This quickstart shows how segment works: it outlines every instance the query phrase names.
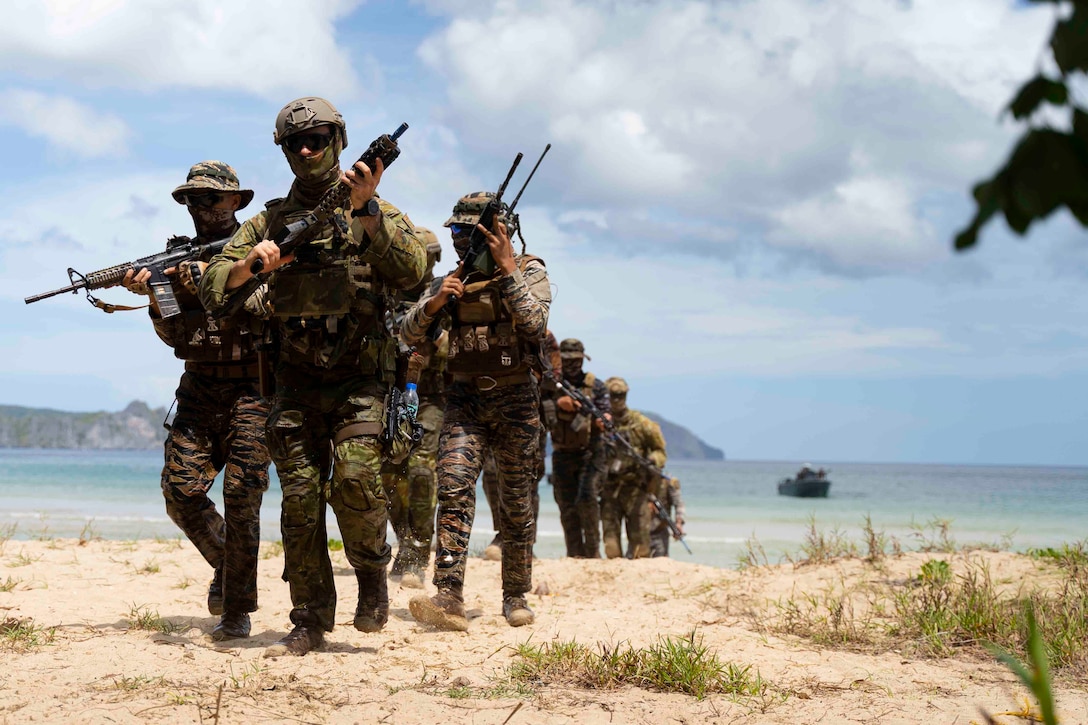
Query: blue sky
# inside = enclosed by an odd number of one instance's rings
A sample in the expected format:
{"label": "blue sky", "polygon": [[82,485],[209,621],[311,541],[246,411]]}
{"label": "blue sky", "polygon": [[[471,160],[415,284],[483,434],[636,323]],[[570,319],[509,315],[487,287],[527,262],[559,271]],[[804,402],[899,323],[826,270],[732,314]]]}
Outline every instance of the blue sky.
{"label": "blue sky", "polygon": [[[435,2],[124,0],[17,2],[0,29],[0,127],[9,147],[0,171],[0,403],[77,410],[117,410],[134,398],[168,406],[181,369],[141,312],[104,315],[73,295],[24,306],[23,297],[64,285],[68,266],[87,272],[159,251],[168,236],[192,230],[187,214],[168,196],[194,162],[215,157],[232,164],[258,201],[284,194],[292,177],[270,134],[279,107],[301,95],[324,95],[339,107],[349,123],[349,156],[358,156],[373,137],[407,120],[402,156],[382,181],[381,192],[419,224],[438,230],[458,195],[496,186],[517,151],[532,160],[549,141],[554,147],[520,205],[530,251],[546,259],[556,295],[550,323],[557,336],[582,338],[598,375],[624,375],[632,385],[630,403],[687,425],[732,458],[1085,465],[1088,308],[1083,292],[1088,263],[1083,231],[1061,213],[1018,240],[993,222],[975,252],[954,255],[950,239],[972,213],[968,189],[1002,163],[1019,129],[1000,114],[1020,83],[1050,60],[1044,50],[1054,10],[992,0],[683,2]],[[117,288],[100,294],[113,303],[137,299]]]}

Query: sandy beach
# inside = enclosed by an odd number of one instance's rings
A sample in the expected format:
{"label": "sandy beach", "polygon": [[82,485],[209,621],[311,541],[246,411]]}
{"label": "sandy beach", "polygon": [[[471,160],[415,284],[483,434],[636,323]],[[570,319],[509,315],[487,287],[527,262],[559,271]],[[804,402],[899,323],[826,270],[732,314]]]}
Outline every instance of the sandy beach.
{"label": "sandy beach", "polygon": [[[500,614],[499,563],[472,558],[467,574],[466,605],[476,613],[468,633],[439,633],[411,620],[406,602],[419,591],[391,585],[391,617],[383,632],[363,635],[350,626],[357,588],[341,552],[334,552],[339,594],[338,623],[322,650],[301,658],[263,658],[263,649],[286,632],[289,601],[279,546],[265,544],[260,567],[260,610],[254,614],[251,639],[216,644],[207,635],[217,620],[203,605],[211,570],[186,541],[117,541],[40,540],[9,540],[0,551],[0,618],[6,633],[0,644],[0,720],[4,722],[58,722],[511,723],[981,723],[980,707],[997,714],[1022,709],[1026,693],[1008,670],[977,651],[933,660],[902,651],[862,652],[820,646],[772,626],[783,610],[774,604],[840,588],[908,577],[928,558],[948,558],[955,570],[969,559],[986,565],[999,586],[1046,585],[1049,575],[1043,565],[1017,554],[984,552],[961,555],[905,554],[875,568],[856,558],[818,566],[783,565],[735,571],[663,559],[632,561],[537,560],[534,567],[536,623],[522,629],[509,628]],[[760,697],[712,694],[702,698],[629,686],[599,689],[538,682],[513,685],[509,677],[518,644],[576,641],[588,645],[648,647],[666,636],[685,638],[693,633],[721,660],[757,672],[766,685]],[[1057,697],[1063,723],[1088,722],[1088,693],[1071,683],[1059,683]],[[1006,714],[1001,722],[1023,722]]]}

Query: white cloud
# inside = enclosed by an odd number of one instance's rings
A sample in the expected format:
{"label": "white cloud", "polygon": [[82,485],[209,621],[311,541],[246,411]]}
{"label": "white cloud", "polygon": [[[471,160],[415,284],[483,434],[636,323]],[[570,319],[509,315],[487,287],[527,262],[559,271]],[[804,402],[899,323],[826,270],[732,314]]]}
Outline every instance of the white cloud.
{"label": "white cloud", "polygon": [[[1016,88],[1031,73],[1054,16],[990,0],[876,0],[872,2],[769,0],[717,3],[692,0],[620,4],[590,0],[496,0],[489,9],[461,4],[455,12],[435,3],[431,8],[457,16],[447,27],[420,44],[419,56],[448,83],[450,124],[475,151],[522,146],[533,139],[554,141],[563,172],[550,191],[563,202],[623,214],[652,206],[716,228],[743,220],[754,229],[790,227],[790,221],[830,212],[824,235],[778,235],[776,244],[821,259],[825,267],[846,266],[850,272],[914,268],[950,239],[952,230],[932,228],[924,219],[961,202],[972,182],[995,166],[1007,150],[1011,132],[994,122]],[[856,211],[848,207],[860,192],[877,194]],[[849,232],[845,250],[832,234]]]}
{"label": "white cloud", "polygon": [[21,4],[0,26],[0,68],[23,74],[30,72],[49,78],[58,73],[99,86],[149,89],[178,87],[238,90],[276,98],[290,92],[318,92],[340,97],[354,91],[356,83],[349,53],[336,42],[336,22],[358,4],[358,0],[312,0],[303,4],[287,0],[43,0]]}
{"label": "white cloud", "polygon": [[114,155],[123,155],[126,151],[126,140],[131,131],[121,119],[111,114],[97,111],[70,98],[21,89],[0,90],[0,125],[15,126],[31,136],[44,139],[53,146],[86,158]]}

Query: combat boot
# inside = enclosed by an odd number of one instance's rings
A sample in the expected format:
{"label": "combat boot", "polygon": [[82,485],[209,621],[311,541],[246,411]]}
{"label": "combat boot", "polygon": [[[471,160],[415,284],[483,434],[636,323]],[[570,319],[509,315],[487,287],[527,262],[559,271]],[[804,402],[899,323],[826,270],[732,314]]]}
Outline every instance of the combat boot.
{"label": "combat boot", "polygon": [[251,629],[251,621],[248,613],[227,611],[222,616],[219,622],[214,628],[211,634],[212,640],[221,641],[232,639],[249,637]]}
{"label": "combat boot", "polygon": [[404,572],[400,582],[401,586],[405,588],[420,589],[424,588],[423,575],[423,568],[413,564],[408,566]]}
{"label": "combat boot", "polygon": [[500,535],[496,534],[490,544],[486,547],[482,553],[482,558],[486,560],[495,561],[502,561],[502,540]]}
{"label": "combat boot", "polygon": [[385,568],[375,569],[355,570],[359,589],[358,602],[353,624],[357,630],[368,633],[378,632],[383,628],[388,619],[389,602]]}
{"label": "combat boot", "polygon": [[510,626],[515,627],[525,626],[534,622],[535,616],[523,596],[505,596],[503,602],[503,614]]}
{"label": "combat boot", "polygon": [[264,657],[269,658],[285,655],[302,656],[323,644],[323,633],[316,625],[297,624],[292,631],[265,650]]}
{"label": "combat boot", "polygon": [[418,621],[444,631],[468,631],[468,622],[465,612],[462,590],[460,586],[449,588],[440,588],[436,596],[430,597],[423,595],[412,598],[409,603],[409,609],[412,616]]}
{"label": "combat boot", "polygon": [[207,595],[207,605],[210,614],[215,615],[223,615],[223,569],[220,567],[215,569],[212,581],[210,582]]}

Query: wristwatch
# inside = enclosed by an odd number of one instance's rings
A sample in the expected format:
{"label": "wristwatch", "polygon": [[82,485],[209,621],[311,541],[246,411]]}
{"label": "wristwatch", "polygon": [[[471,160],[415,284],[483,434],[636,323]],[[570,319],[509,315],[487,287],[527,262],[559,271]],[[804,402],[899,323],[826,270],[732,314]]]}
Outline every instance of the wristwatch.
{"label": "wristwatch", "polygon": [[350,216],[353,218],[375,216],[381,213],[378,201],[372,197],[360,208],[352,210]]}

